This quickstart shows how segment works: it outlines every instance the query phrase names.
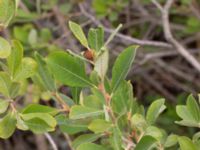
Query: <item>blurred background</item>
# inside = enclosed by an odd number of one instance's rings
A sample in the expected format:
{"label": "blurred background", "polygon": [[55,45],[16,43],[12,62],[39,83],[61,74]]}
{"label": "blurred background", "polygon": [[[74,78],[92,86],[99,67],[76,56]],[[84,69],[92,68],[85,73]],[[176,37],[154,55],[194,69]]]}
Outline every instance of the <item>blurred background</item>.
{"label": "blurred background", "polygon": [[[175,125],[174,121],[179,119],[175,112],[175,104],[184,104],[186,99],[187,95],[191,93],[197,95],[200,90],[200,72],[181,54],[176,46],[165,35],[164,23],[162,19],[162,13],[151,0],[21,0],[19,4],[19,9],[14,19],[8,29],[1,33],[5,37],[9,39],[17,39],[21,41],[24,46],[26,55],[32,56],[35,50],[44,55],[48,54],[49,52],[61,49],[69,49],[79,54],[85,50],[73,36],[68,27],[68,21],[71,20],[81,24],[86,34],[90,27],[104,26],[106,35],[105,40],[120,23],[124,25],[109,45],[110,53],[110,65],[111,67],[116,57],[126,46],[135,44],[140,45],[133,67],[130,72],[127,79],[131,81],[133,85],[135,95],[140,103],[146,106],[154,100],[160,97],[165,97],[168,108],[160,118],[158,124],[163,128],[167,129],[168,133],[174,133],[191,135],[194,131],[192,128],[188,129]],[[175,40],[200,63],[200,0],[175,0],[169,11],[170,30]],[[52,149],[44,135],[34,135],[30,132],[24,132],[16,131],[13,137],[7,141],[0,140],[0,150],[47,150]],[[48,100],[48,93],[41,93],[37,87],[30,86],[27,95],[27,100],[37,102],[46,103]],[[51,134],[60,149],[66,149],[67,145],[67,137],[62,137],[59,131]],[[158,0],[162,7],[167,0]],[[63,93],[68,92],[67,88],[61,87]],[[111,74],[109,70],[108,74]]]}

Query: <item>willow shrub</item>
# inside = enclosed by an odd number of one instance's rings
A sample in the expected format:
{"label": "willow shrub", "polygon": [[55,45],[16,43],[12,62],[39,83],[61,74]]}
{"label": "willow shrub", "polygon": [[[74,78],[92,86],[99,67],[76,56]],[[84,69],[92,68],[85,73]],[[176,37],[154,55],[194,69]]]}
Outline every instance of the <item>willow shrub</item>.
{"label": "willow shrub", "polygon": [[[146,110],[142,105],[139,105],[133,94],[132,84],[125,79],[133,63],[138,46],[131,46],[122,51],[117,58],[112,68],[112,78],[106,76],[108,68],[109,56],[109,51],[107,46],[119,28],[110,36],[106,42],[104,40],[104,29],[100,27],[94,29],[90,29],[87,38],[81,27],[77,24],[73,22],[69,22],[69,28],[80,43],[86,50],[83,55],[75,54],[71,50],[63,51],[54,51],[46,57],[41,56],[39,53],[35,53],[35,58],[25,57],[23,47],[19,41],[14,40],[10,43],[2,37],[0,37],[0,56],[1,60],[0,83],[0,91],[1,95],[0,104],[0,112],[1,116],[0,125],[0,138],[6,139],[12,136],[15,130],[29,130],[36,134],[42,134],[48,132],[55,132],[57,125],[63,133],[76,137],[72,142],[72,147],[77,150],[148,150],[155,149],[159,150],[166,149],[199,150],[200,144],[200,132],[197,132],[191,139],[185,136],[181,136],[174,134],[167,135],[166,131],[157,126],[156,121],[159,116],[166,108],[164,99],[155,100]],[[36,103],[20,106],[17,104],[17,100],[23,97],[26,93],[25,85],[30,79],[44,91],[48,91],[51,95],[51,99],[55,100],[59,104],[58,107],[50,107]],[[174,122],[180,125],[191,127],[200,128],[200,109],[199,104],[191,94],[187,100],[186,105],[180,105],[176,107],[176,111],[181,120]],[[16,2],[11,5],[13,1],[2,0],[0,4],[0,24],[3,28],[7,26],[9,21],[13,17],[14,9],[9,13],[7,12],[11,7],[15,8]],[[64,85],[71,89],[71,97],[60,93],[59,87]],[[92,66],[92,70],[87,73],[85,67],[87,65]],[[3,12],[8,15],[2,15]]]}

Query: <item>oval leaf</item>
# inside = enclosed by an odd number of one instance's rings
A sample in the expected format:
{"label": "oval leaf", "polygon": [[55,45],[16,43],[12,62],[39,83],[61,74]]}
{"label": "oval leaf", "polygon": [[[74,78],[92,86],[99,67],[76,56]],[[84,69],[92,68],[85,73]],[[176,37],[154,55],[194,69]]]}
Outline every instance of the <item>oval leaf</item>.
{"label": "oval leaf", "polygon": [[64,84],[74,87],[82,87],[93,86],[86,74],[84,65],[82,61],[77,58],[74,57],[67,53],[63,52],[56,52],[51,54],[50,54],[47,60],[47,64],[48,64],[55,78]]}

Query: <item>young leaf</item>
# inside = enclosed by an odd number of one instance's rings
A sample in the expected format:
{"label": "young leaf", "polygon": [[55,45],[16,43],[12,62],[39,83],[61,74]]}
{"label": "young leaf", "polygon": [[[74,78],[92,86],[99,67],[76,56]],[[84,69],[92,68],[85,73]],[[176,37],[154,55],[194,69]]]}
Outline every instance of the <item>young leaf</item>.
{"label": "young leaf", "polygon": [[40,54],[36,53],[35,54],[35,58],[38,64],[38,72],[42,82],[46,89],[50,91],[54,91],[56,90],[56,86],[53,78],[49,71],[45,62]]}
{"label": "young leaf", "polygon": [[[11,47],[7,40],[3,39],[5,38],[0,37],[0,58],[6,58],[10,55],[11,51]],[[1,4],[0,4],[0,8],[1,7]],[[2,13],[0,12],[0,16],[1,14]],[[0,11],[2,10],[1,9],[1,8],[0,9]],[[1,22],[0,25],[1,27]],[[2,0],[4,1],[6,0]]]}
{"label": "young leaf", "polygon": [[148,136],[143,136],[137,145],[136,144],[135,150],[149,150],[153,147],[151,146],[155,146],[153,145],[155,144],[157,140],[151,136],[150,136],[146,135]]}
{"label": "young leaf", "polygon": [[78,146],[77,150],[107,150],[107,149],[100,145],[99,145],[92,143],[83,143],[85,144],[80,144],[82,145]]}
{"label": "young leaf", "polygon": [[192,142],[189,138],[182,136],[183,137],[178,137],[178,140],[180,147],[181,150],[199,150],[197,148]]}
{"label": "young leaf", "polygon": [[89,31],[88,36],[88,40],[90,48],[96,51],[96,52],[100,51],[100,50],[102,47],[104,43],[104,32],[102,27],[100,27],[96,29],[91,28]]}
{"label": "young leaf", "polygon": [[164,104],[165,100],[164,99],[161,99],[154,101],[150,106],[147,112],[146,119],[147,121],[150,125],[154,123],[159,115],[165,110],[166,106]]}
{"label": "young leaf", "polygon": [[75,149],[80,145],[84,143],[93,142],[97,140],[97,139],[101,137],[101,135],[99,134],[84,134],[82,135],[81,135],[73,141],[72,145]]}
{"label": "young leaf", "polygon": [[60,128],[62,132],[70,134],[74,134],[78,133],[82,131],[86,131],[88,129],[87,124],[80,122],[76,120],[72,120],[68,119],[65,115],[59,115],[55,117],[57,118],[56,119]]}
{"label": "young leaf", "polygon": [[0,114],[4,113],[7,109],[9,105],[9,102],[5,100],[0,99]]}
{"label": "young leaf", "polygon": [[37,63],[31,58],[26,57],[28,58],[23,58],[22,61],[21,65],[19,67],[16,72],[14,79],[16,81],[23,80],[32,76],[36,73],[37,69]]}
{"label": "young leaf", "polygon": [[79,40],[81,44],[87,48],[89,47],[88,44],[88,42],[82,29],[80,25],[76,24],[75,22],[69,21],[69,25],[70,29],[73,33],[75,37]]}
{"label": "young leaf", "polygon": [[71,109],[69,116],[70,119],[84,119],[82,118],[92,117],[100,115],[104,113],[103,110],[95,109],[96,108],[91,108],[83,106],[75,105],[76,106],[72,106]]}
{"label": "young leaf", "polygon": [[131,46],[129,47],[122,52],[118,57],[114,64],[112,71],[112,88],[113,92],[116,90],[122,80],[125,79],[132,65],[134,58],[135,58],[136,50],[139,47],[137,46]]}
{"label": "young leaf", "polygon": [[23,55],[23,48],[19,41],[15,40],[13,40],[12,44],[12,48],[11,53],[7,60],[8,65],[10,73],[13,78],[17,70],[21,63]]}
{"label": "young leaf", "polygon": [[16,0],[1,0],[0,3],[0,28],[2,27],[6,27],[9,23],[15,14],[16,8]]}
{"label": "young leaf", "polygon": [[98,133],[102,133],[109,130],[112,126],[112,124],[111,123],[101,119],[95,119],[97,120],[93,120],[89,125],[88,128],[92,131],[97,134]]}
{"label": "young leaf", "polygon": [[56,52],[54,53],[53,53],[48,56],[47,63],[49,66],[56,79],[63,83],[64,84],[74,87],[82,87],[93,86],[86,74],[84,65],[82,61],[72,56],[67,53],[63,52]]}
{"label": "young leaf", "polygon": [[13,112],[9,112],[5,117],[0,120],[0,138],[6,139],[10,137],[14,132],[16,127],[16,120],[15,116]]}
{"label": "young leaf", "polygon": [[108,63],[109,57],[108,50],[105,50],[97,59],[95,62],[94,69],[98,74],[101,78],[101,79],[105,79],[104,78],[107,72],[108,67]]}

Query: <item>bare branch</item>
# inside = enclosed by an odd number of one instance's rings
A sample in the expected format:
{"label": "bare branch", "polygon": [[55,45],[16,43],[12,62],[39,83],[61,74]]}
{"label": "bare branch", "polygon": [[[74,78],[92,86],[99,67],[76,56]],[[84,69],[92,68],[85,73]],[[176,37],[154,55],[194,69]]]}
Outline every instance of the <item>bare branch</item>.
{"label": "bare branch", "polygon": [[[147,40],[142,40],[131,37],[123,34],[117,33],[116,36],[117,37],[121,39],[123,41],[129,42],[130,45],[130,43],[133,44],[144,45],[148,46],[163,47],[167,48],[171,48],[173,47],[169,44],[164,42],[160,42]],[[81,11],[84,15],[85,16],[91,20],[92,20],[93,23],[98,26],[103,26],[99,20],[98,20],[93,16],[87,12],[84,8],[83,4],[79,4],[79,7]],[[115,30],[111,29],[104,27],[105,32],[109,33],[113,33],[114,31]]]}
{"label": "bare branch", "polygon": [[[166,40],[171,43],[182,56],[196,69],[197,69],[199,73],[200,71],[200,63],[181,45],[173,36],[170,28],[169,17],[169,10],[171,7],[174,1],[175,0],[168,0],[163,8],[162,12],[161,10],[162,18],[163,28]],[[160,9],[160,7],[158,5],[156,1],[157,0],[152,0],[153,3],[158,7],[159,7],[158,9]]]}

